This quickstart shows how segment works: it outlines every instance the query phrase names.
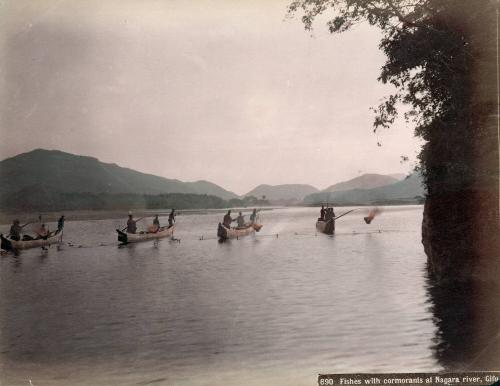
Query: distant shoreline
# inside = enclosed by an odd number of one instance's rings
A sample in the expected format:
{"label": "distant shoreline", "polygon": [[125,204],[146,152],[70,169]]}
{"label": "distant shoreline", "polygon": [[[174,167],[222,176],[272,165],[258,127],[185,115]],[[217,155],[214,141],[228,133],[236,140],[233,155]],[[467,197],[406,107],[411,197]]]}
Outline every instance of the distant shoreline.
{"label": "distant shoreline", "polygon": [[[38,221],[38,216],[42,215],[42,221],[46,223],[52,223],[57,221],[61,215],[65,216],[66,221],[84,221],[114,219],[126,219],[128,214],[128,210],[73,210],[69,211],[43,212],[11,212],[13,213],[0,212],[0,225],[6,225],[11,224],[14,219],[19,219],[21,223]],[[237,211],[250,212],[254,207],[237,207],[233,208],[201,209],[184,209],[175,211],[180,215],[190,215],[216,213],[222,213],[228,210]],[[385,203],[353,204],[334,205],[334,207],[350,207],[357,206],[362,207],[385,206],[396,206],[423,205],[423,203],[413,202],[395,202]],[[152,217],[156,214],[163,216],[168,216],[170,209],[143,209],[131,210],[135,218],[146,217]],[[308,208],[319,207],[322,205],[305,205],[285,206],[275,206],[257,207],[259,210],[266,211],[277,209],[300,207]]]}
{"label": "distant shoreline", "polygon": [[[57,222],[61,215],[64,215],[66,221],[86,221],[112,219],[122,219],[126,220],[128,215],[129,210],[71,210],[69,211],[43,212],[14,212],[10,213],[0,212],[0,225],[6,225],[11,224],[14,219],[19,219],[21,223],[32,222],[38,222],[38,216],[41,215],[43,223],[50,223]],[[251,212],[254,207],[247,207],[245,208],[189,209],[176,210],[177,215],[189,215],[215,213],[222,213],[228,210],[236,211]],[[132,209],[131,211],[135,218],[148,217],[154,217],[157,213],[160,217],[169,215],[171,209]],[[260,211],[266,211],[283,207],[256,207]]]}

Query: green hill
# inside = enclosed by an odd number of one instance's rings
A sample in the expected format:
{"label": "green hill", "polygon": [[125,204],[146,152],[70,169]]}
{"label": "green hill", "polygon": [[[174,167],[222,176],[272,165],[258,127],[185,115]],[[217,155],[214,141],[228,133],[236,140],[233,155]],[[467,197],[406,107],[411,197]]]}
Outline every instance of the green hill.
{"label": "green hill", "polygon": [[171,193],[204,194],[216,196],[226,200],[237,198],[237,195],[207,181],[184,182],[143,173],[114,164],[104,163],[95,158],[70,154],[61,151],[37,149],[30,152],[21,154],[4,160],[0,162],[0,197],[7,197],[22,191],[31,192],[38,190],[62,193],[121,194],[147,194],[151,195]]}

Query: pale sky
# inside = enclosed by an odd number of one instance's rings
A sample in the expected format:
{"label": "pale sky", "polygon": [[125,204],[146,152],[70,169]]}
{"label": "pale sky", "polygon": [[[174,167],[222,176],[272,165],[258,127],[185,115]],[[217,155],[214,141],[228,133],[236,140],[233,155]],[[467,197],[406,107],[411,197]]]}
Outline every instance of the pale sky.
{"label": "pale sky", "polygon": [[385,58],[378,48],[380,33],[365,24],[347,33],[330,35],[321,21],[312,33],[305,31],[299,19],[284,19],[289,1],[275,0],[80,0],[0,0],[0,159],[37,148],[54,149],[89,156],[144,172],[185,181],[208,180],[241,195],[260,184],[306,183],[320,188],[367,173],[386,173],[409,172],[412,163],[400,164],[400,155],[407,155],[414,162],[420,142],[413,137],[413,128],[402,121],[377,135],[372,133],[373,114],[369,109],[392,90],[376,81]]}

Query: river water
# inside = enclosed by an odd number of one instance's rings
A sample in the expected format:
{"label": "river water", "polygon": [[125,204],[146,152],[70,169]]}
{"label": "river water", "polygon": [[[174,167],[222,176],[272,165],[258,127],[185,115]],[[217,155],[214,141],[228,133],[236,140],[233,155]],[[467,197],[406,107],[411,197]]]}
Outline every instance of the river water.
{"label": "river water", "polygon": [[[46,252],[35,250],[23,251],[19,257],[0,257],[0,383],[7,385],[98,385],[138,384],[181,385],[316,385],[318,373],[361,372],[434,371],[442,369],[436,350],[439,341],[438,326],[433,315],[426,277],[426,259],[421,242],[422,206],[387,207],[369,226],[362,221],[366,211],[356,211],[338,220],[336,236],[315,235],[315,221],[319,211],[314,208],[286,208],[262,212],[261,220],[264,226],[258,235],[221,244],[214,239],[221,213],[178,216],[175,236],[180,242],[167,240],[117,247],[114,229],[123,226],[123,220],[66,221],[63,247],[58,250],[53,246]],[[338,208],[337,215],[349,209]]]}

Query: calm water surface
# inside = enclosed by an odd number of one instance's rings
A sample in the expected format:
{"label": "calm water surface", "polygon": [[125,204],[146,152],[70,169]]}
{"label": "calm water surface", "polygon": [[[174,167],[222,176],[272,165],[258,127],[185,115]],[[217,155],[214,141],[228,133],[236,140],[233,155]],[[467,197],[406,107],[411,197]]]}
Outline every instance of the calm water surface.
{"label": "calm water surface", "polygon": [[[315,235],[314,225],[318,210],[314,208],[288,208],[262,212],[263,229],[258,236],[220,244],[213,238],[222,214],[178,215],[176,235],[181,241],[147,242],[120,248],[116,246],[114,229],[123,225],[123,220],[67,221],[65,229],[65,245],[58,251],[54,246],[46,253],[36,250],[25,251],[18,257],[0,257],[0,384],[62,385],[77,384],[100,385],[130,384],[203,385],[316,385],[318,373],[376,371],[432,371],[441,369],[433,350],[437,328],[433,321],[425,276],[425,258],[420,233],[422,206],[388,207],[368,226],[362,218],[366,211],[354,212],[338,220],[336,236]],[[336,209],[338,215],[349,208]]]}

